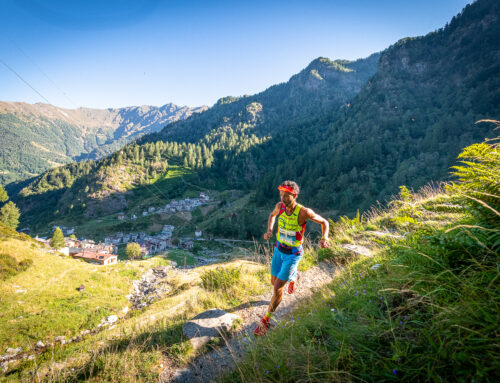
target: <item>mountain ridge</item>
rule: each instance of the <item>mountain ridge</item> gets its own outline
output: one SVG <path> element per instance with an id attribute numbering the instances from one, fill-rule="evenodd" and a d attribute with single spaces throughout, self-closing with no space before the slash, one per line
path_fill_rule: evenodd
<path id="1" fill-rule="evenodd" d="M 5 184 L 14 181 L 19 181 L 40 173 L 52 167 L 75 161 L 100 158 L 118 149 L 126 143 L 144 134 L 157 131 L 170 122 L 188 117 L 192 114 L 207 110 L 206 106 L 191 108 L 171 103 L 158 107 L 144 105 L 120 108 L 97 109 L 89 108 L 66 109 L 43 103 L 31 104 L 20 102 L 0 102 L 0 128 L 3 134 L 0 140 L 0 183 Z"/>

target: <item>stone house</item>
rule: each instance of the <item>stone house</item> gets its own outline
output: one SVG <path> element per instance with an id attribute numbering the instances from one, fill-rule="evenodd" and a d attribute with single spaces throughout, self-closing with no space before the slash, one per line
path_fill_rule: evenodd
<path id="1" fill-rule="evenodd" d="M 109 265 L 117 263 L 117 254 L 109 254 L 98 252 L 90 252 L 84 251 L 86 252 L 81 252 L 70 255 L 76 259 L 82 259 L 90 263 L 104 265 Z"/>

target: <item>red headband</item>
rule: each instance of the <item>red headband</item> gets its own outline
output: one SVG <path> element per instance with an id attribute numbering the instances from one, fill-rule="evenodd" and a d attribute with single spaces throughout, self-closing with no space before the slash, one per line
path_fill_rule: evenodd
<path id="1" fill-rule="evenodd" d="M 278 190 L 291 193 L 292 194 L 296 195 L 298 194 L 292 187 L 288 186 L 280 186 L 279 185 Z"/>

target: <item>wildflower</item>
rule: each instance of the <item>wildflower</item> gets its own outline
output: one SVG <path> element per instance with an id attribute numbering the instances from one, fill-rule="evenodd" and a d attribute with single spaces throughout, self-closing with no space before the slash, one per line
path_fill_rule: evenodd
<path id="1" fill-rule="evenodd" d="M 267 369 L 266 374 L 269 374 L 269 370 L 268 371 Z"/>
<path id="2" fill-rule="evenodd" d="M 371 303 L 372 301 L 370 298 L 369 302 Z"/>
<path id="3" fill-rule="evenodd" d="M 331 310 L 332 312 L 335 311 L 335 308 L 332 308 Z"/>
<path id="4" fill-rule="evenodd" d="M 366 290 L 363 290 L 363 294 L 366 294 Z"/>
<path id="5" fill-rule="evenodd" d="M 402 325 L 404 323 L 401 321 L 399 321 L 399 324 Z"/>
<path id="6" fill-rule="evenodd" d="M 280 365 L 278 365 L 277 368 L 280 369 Z"/>
<path id="7" fill-rule="evenodd" d="M 395 369 L 393 369 L 392 372 L 394 375 L 397 375 L 397 370 Z"/>
<path id="8" fill-rule="evenodd" d="M 405 315 L 404 318 L 405 320 L 408 319 L 407 315 Z"/>

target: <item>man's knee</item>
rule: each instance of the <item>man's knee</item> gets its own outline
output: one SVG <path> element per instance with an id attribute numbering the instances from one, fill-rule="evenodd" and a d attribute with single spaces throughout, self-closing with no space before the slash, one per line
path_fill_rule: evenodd
<path id="1" fill-rule="evenodd" d="M 282 295 L 284 286 L 285 286 L 286 282 L 287 281 L 282 281 L 278 279 L 277 279 L 273 285 L 274 287 L 274 293 L 277 295 Z"/>

